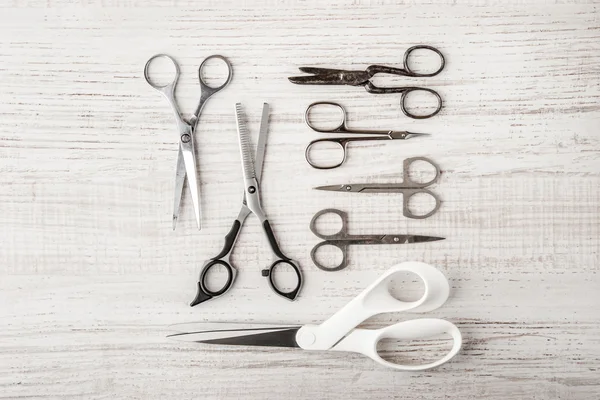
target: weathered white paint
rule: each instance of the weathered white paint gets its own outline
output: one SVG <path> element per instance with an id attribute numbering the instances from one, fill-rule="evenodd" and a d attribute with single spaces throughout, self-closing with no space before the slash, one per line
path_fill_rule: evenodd
<path id="1" fill-rule="evenodd" d="M 18 0 L 6 2 L 0 13 L 0 219 L 0 398 L 175 399 L 215 398 L 396 399 L 594 399 L 600 396 L 599 234 L 600 16 L 592 1 L 565 4 L 484 2 L 427 4 L 382 2 L 325 5 L 317 1 L 216 2 L 117 0 Z M 429 315 L 454 321 L 465 335 L 464 351 L 452 362 L 431 372 L 408 374 L 389 371 L 361 356 L 264 349 L 191 347 L 166 341 L 167 324 L 190 321 L 318 322 L 329 316 L 392 264 L 411 259 L 429 262 L 444 271 L 453 289 L 447 305 Z M 272 258 L 255 218 L 248 220 L 233 258 L 241 273 L 229 296 L 189 309 L 200 264 L 218 251 L 241 202 L 239 155 L 232 106 L 243 101 L 255 136 L 263 100 L 271 103 L 272 113 L 263 184 L 263 201 L 284 250 L 300 262 L 307 278 L 300 300 L 291 304 L 273 295 L 259 271 Z M 170 231 L 176 140 L 169 108 L 141 77 L 145 60 L 157 52 L 168 52 L 182 64 L 179 99 L 186 113 L 197 103 L 196 67 L 204 57 L 218 52 L 231 59 L 235 72 L 231 85 L 206 105 L 197 142 L 205 230 L 196 231 L 188 195 L 177 231 Z M 434 44 L 447 56 L 447 68 L 436 78 L 410 80 L 439 90 L 446 102 L 442 114 L 428 121 L 413 121 L 401 115 L 397 96 L 374 96 L 357 87 L 296 87 L 285 80 L 303 65 L 362 68 L 372 64 L 399 65 L 404 49 L 416 43 Z M 352 146 L 347 165 L 334 171 L 314 171 L 303 160 L 304 145 L 317 136 L 301 123 L 305 106 L 318 99 L 344 102 L 353 127 L 401 128 L 434 133 L 429 139 Z M 350 212 L 351 233 L 411 232 L 446 236 L 447 240 L 420 246 L 353 246 L 350 267 L 339 273 L 324 273 L 311 264 L 308 253 L 317 240 L 307 228 L 314 212 L 332 205 Z M 311 191 L 312 186 L 357 180 L 398 181 L 402 158 L 424 154 L 439 163 L 444 174 L 433 188 L 445 201 L 437 215 L 423 221 L 403 218 L 398 195 L 348 195 Z M 373 321 L 373 327 L 408 317 L 388 314 Z"/>

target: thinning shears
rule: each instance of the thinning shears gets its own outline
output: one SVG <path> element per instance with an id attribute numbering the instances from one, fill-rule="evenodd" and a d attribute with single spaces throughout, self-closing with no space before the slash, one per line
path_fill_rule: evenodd
<path id="1" fill-rule="evenodd" d="M 440 51 L 432 46 L 422 45 L 419 45 L 408 48 L 404 54 L 403 67 L 397 68 L 378 65 L 371 65 L 364 71 L 347 70 L 311 67 L 299 67 L 300 71 L 313 75 L 307 76 L 288 77 L 291 83 L 307 85 L 339 85 L 364 86 L 367 92 L 376 94 L 401 93 L 400 105 L 403 112 L 406 116 L 416 119 L 423 119 L 432 117 L 438 113 L 442 108 L 442 100 L 440 95 L 434 90 L 428 88 L 407 86 L 405 87 L 377 87 L 369 80 L 374 76 L 379 73 L 389 74 L 410 77 L 432 77 L 438 74 L 444 69 L 445 63 L 444 57 Z M 414 114 L 407 110 L 406 103 L 406 98 L 409 93 L 418 91 L 427 92 L 434 96 L 437 101 L 437 107 L 432 113 L 420 115 Z M 433 52 L 439 56 L 440 60 L 440 66 L 436 71 L 428 73 L 417 73 L 412 70 L 409 63 L 410 55 L 417 50 L 425 50 Z"/>
<path id="2" fill-rule="evenodd" d="M 175 97 L 175 90 L 180 74 L 179 64 L 171 57 L 165 54 L 156 54 L 147 61 L 144 70 L 144 76 L 149 85 L 163 95 L 169 103 L 174 113 L 179 137 L 179 147 L 176 170 L 172 224 L 173 230 L 175 229 L 179 215 L 184 184 L 187 175 L 188 185 L 192 199 L 198 229 L 201 229 L 201 212 L 199 194 L 199 181 L 197 173 L 197 166 L 195 153 L 194 138 L 201 112 L 206 102 L 210 97 L 224 88 L 231 82 L 233 70 L 230 63 L 225 57 L 218 55 L 213 55 L 204 59 L 200 65 L 198 71 L 201 93 L 199 103 L 192 117 L 187 121 L 183 118 Z M 202 71 L 207 62 L 212 59 L 219 59 L 225 62 L 228 69 L 228 75 L 224 83 L 217 87 L 211 87 L 203 80 Z M 172 81 L 164 85 L 158 85 L 151 80 L 149 68 L 152 62 L 159 58 L 165 58 L 172 63 L 175 69 L 175 73 Z"/>
<path id="3" fill-rule="evenodd" d="M 193 306 L 222 295 L 230 289 L 237 274 L 235 267 L 231 263 L 230 257 L 242 226 L 246 218 L 252 213 L 258 218 L 264 230 L 276 258 L 269 268 L 261 271 L 263 277 L 267 277 L 271 288 L 279 295 L 289 300 L 295 300 L 302 286 L 302 274 L 297 263 L 285 255 L 280 249 L 271 226 L 262 208 L 260 200 L 260 185 L 265 154 L 268 129 L 269 105 L 264 103 L 255 160 L 252 152 L 250 134 L 245 125 L 241 104 L 237 103 L 236 108 L 236 117 L 243 171 L 244 183 L 244 194 L 241 209 L 229 232 L 225 237 L 225 244 L 220 253 L 206 262 L 203 267 L 199 278 L 197 295 L 189 305 Z M 274 278 L 277 268 L 286 265 L 291 267 L 295 273 L 297 281 L 295 289 L 288 291 L 278 288 Z M 224 267 L 227 274 L 227 278 L 222 288 L 212 291 L 207 283 L 208 271 L 217 266 Z"/>
<path id="4" fill-rule="evenodd" d="M 454 357 L 460 350 L 462 343 L 461 331 L 452 323 L 446 320 L 431 318 L 407 320 L 379 329 L 362 329 L 356 327 L 369 318 L 378 314 L 396 312 L 423 313 L 437 309 L 444 304 L 449 296 L 449 284 L 444 275 L 433 266 L 419 262 L 404 262 L 393 267 L 332 316 L 319 325 L 292 326 L 251 325 L 224 323 L 219 324 L 189 323 L 171 326 L 179 333 L 171 334 L 169 338 L 182 341 L 208 344 L 299 348 L 306 350 L 354 352 L 362 354 L 386 367 L 404 371 L 422 371 L 442 365 Z M 437 339 L 440 335 L 452 337 L 452 346 L 447 353 L 435 361 L 418 364 L 393 362 L 378 344 L 384 340 L 395 340 L 400 341 Z M 424 294 L 419 300 L 406 302 L 395 298 L 390 292 L 391 282 L 406 272 L 411 272 L 419 276 L 425 287 Z"/>
<path id="5" fill-rule="evenodd" d="M 315 245 L 311 251 L 310 255 L 313 262 L 320 269 L 326 271 L 338 271 L 346 268 L 347 264 L 348 245 L 399 245 L 413 243 L 420 243 L 436 241 L 446 239 L 442 237 L 408 234 L 350 234 L 348 231 L 348 213 L 337 209 L 332 208 L 322 210 L 316 213 L 311 220 L 309 228 L 317 237 L 324 240 Z M 342 257 L 341 261 L 338 265 L 326 266 L 319 261 L 317 254 L 320 249 L 327 246 L 333 246 L 341 251 Z M 317 227 L 318 219 L 327 214 L 334 214 L 340 217 L 341 221 L 341 227 L 337 232 L 330 234 L 322 233 Z"/>
<path id="6" fill-rule="evenodd" d="M 308 127 L 317 132 L 322 133 L 333 133 L 351 135 L 357 136 L 349 136 L 317 139 L 310 142 L 305 149 L 305 159 L 313 168 L 320 169 L 331 169 L 339 167 L 346 161 L 347 155 L 347 147 L 348 143 L 356 141 L 391 140 L 405 140 L 420 136 L 428 136 L 428 134 L 403 131 L 383 130 L 349 129 L 346 124 L 347 118 L 347 113 L 343 106 L 338 103 L 325 101 L 321 101 L 310 104 L 306 109 L 304 119 Z M 338 125 L 331 127 L 320 127 L 315 124 L 311 118 L 311 112 L 318 108 L 326 108 L 327 106 L 336 108 L 340 113 L 341 118 Z M 332 143 L 338 146 L 342 151 L 341 157 L 333 162 L 325 164 L 314 160 L 311 155 L 319 146 L 328 143 Z"/>

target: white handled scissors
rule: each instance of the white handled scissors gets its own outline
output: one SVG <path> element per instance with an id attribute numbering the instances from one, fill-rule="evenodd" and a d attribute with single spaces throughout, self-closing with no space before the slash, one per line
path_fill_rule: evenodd
<path id="1" fill-rule="evenodd" d="M 407 320 L 379 329 L 360 329 L 356 327 L 364 321 L 377 314 L 392 312 L 427 312 L 436 309 L 445 303 L 449 294 L 449 284 L 443 274 L 431 265 L 419 262 L 405 262 L 393 267 L 339 311 L 319 325 L 287 326 L 278 326 L 260 325 L 187 323 L 173 326 L 179 333 L 168 336 L 173 339 L 189 342 L 224 345 L 291 347 L 307 350 L 322 350 L 352 352 L 363 354 L 384 366 L 398 370 L 409 371 L 421 371 L 439 366 L 453 358 L 461 348 L 462 337 L 458 328 L 449 321 L 430 318 Z M 393 339 L 402 340 L 425 339 L 444 334 L 452 336 L 453 344 L 449 352 L 436 361 L 417 365 L 393 363 L 382 358 L 378 352 L 377 345 L 382 339 Z M 406 271 L 417 274 L 423 281 L 425 288 L 424 294 L 419 300 L 410 302 L 398 300 L 389 293 L 389 286 L 395 274 Z"/>

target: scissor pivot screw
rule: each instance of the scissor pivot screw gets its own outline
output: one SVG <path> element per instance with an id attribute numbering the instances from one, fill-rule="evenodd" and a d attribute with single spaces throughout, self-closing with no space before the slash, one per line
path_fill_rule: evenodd
<path id="1" fill-rule="evenodd" d="M 248 192 L 252 194 L 256 192 L 256 188 L 254 186 L 250 186 L 248 189 Z"/>
<path id="2" fill-rule="evenodd" d="M 192 137 L 188 134 L 185 134 L 181 136 L 181 139 L 183 143 L 186 143 L 190 142 L 191 138 Z"/>
<path id="3" fill-rule="evenodd" d="M 395 242 L 399 242 L 400 239 L 398 237 L 394 237 L 393 240 Z"/>
<path id="4" fill-rule="evenodd" d="M 349 185 L 346 185 L 345 188 L 346 191 L 349 191 L 353 188 Z"/>

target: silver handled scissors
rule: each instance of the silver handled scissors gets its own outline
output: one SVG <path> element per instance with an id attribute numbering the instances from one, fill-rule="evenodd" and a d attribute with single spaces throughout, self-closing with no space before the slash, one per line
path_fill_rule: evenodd
<path id="1" fill-rule="evenodd" d="M 324 240 L 313 247 L 310 254 L 312 260 L 315 265 L 322 270 L 327 271 L 337 271 L 346 268 L 347 264 L 347 258 L 348 246 L 353 245 L 368 245 L 391 244 L 398 245 L 412 243 L 432 242 L 446 239 L 441 237 L 408 234 L 352 235 L 348 233 L 348 213 L 337 209 L 332 208 L 319 211 L 313 217 L 310 223 L 310 230 L 318 237 Z M 326 266 L 319 262 L 317 255 L 318 250 L 324 246 L 332 246 L 338 248 L 342 254 L 342 259 L 339 265 L 331 267 Z M 339 216 L 341 220 L 341 225 L 340 230 L 332 234 L 322 234 L 317 228 L 317 222 L 319 218 L 327 214 L 335 214 Z"/>
<path id="2" fill-rule="evenodd" d="M 182 116 L 175 97 L 175 90 L 180 74 L 179 64 L 171 57 L 165 54 L 156 54 L 147 61 L 144 70 L 144 76 L 149 85 L 163 95 L 169 103 L 174 113 L 179 137 L 179 149 L 176 170 L 173 218 L 172 225 L 174 231 L 179 215 L 184 184 L 187 175 L 188 185 L 192 199 L 198 230 L 201 226 L 201 215 L 199 195 L 199 189 L 194 142 L 194 136 L 201 112 L 206 102 L 210 97 L 224 88 L 230 83 L 233 71 L 230 63 L 224 56 L 214 55 L 205 58 L 199 67 L 198 71 L 201 93 L 198 105 L 192 117 L 187 122 Z M 219 59 L 225 62 L 228 69 L 228 75 L 226 81 L 218 87 L 211 87 L 203 80 L 202 71 L 206 63 L 212 59 Z M 164 58 L 170 61 L 175 68 L 175 73 L 172 81 L 164 85 L 159 85 L 153 82 L 150 76 L 149 68 L 152 62 L 158 58 Z"/>
<path id="3" fill-rule="evenodd" d="M 363 322 L 375 315 L 394 312 L 423 313 L 434 310 L 442 306 L 449 296 L 449 284 L 444 275 L 433 266 L 419 262 L 404 262 L 393 267 L 332 316 L 319 325 L 283 325 L 279 326 L 235 323 L 185 323 L 171 326 L 177 333 L 167 336 L 172 339 L 187 342 L 214 345 L 227 345 L 296 348 L 305 350 L 351 352 L 363 354 L 383 366 L 397 370 L 408 371 L 420 371 L 437 367 L 447 362 L 457 355 L 462 345 L 462 335 L 457 326 L 446 320 L 431 318 L 407 320 L 378 329 L 370 329 L 356 328 Z M 448 352 L 435 361 L 418 364 L 405 364 L 393 362 L 387 354 L 383 354 L 377 344 L 385 339 L 402 341 L 417 340 L 430 340 L 441 335 L 452 338 L 452 346 Z M 390 284 L 406 272 L 410 272 L 419 276 L 425 287 L 424 295 L 418 300 L 407 302 L 395 298 L 390 292 Z M 400 349 L 406 351 L 406 346 Z"/>
<path id="4" fill-rule="evenodd" d="M 432 46 L 422 45 L 418 45 L 408 48 L 404 54 L 403 67 L 397 68 L 378 65 L 371 65 L 364 71 L 358 71 L 335 69 L 308 67 L 299 67 L 300 71 L 313 75 L 307 76 L 289 77 L 288 79 L 293 83 L 297 84 L 312 85 L 339 85 L 364 86 L 367 92 L 377 94 L 400 93 L 401 97 L 400 103 L 403 113 L 407 116 L 414 119 L 423 119 L 435 116 L 442 108 L 442 100 L 440 94 L 431 89 L 419 87 L 377 87 L 370 80 L 375 74 L 382 73 L 410 77 L 431 77 L 437 75 L 444 69 L 445 63 L 444 57 L 440 51 Z M 432 113 L 421 115 L 417 115 L 408 111 L 406 107 L 406 100 L 408 93 L 422 91 L 432 94 L 437 100 L 437 107 Z M 417 50 L 426 50 L 431 51 L 438 55 L 440 59 L 440 66 L 436 71 L 429 73 L 418 73 L 413 71 L 410 67 L 409 61 L 411 53 Z"/>
<path id="5" fill-rule="evenodd" d="M 348 128 L 346 124 L 347 118 L 347 113 L 343 106 L 335 102 L 321 101 L 310 104 L 307 108 L 304 117 L 306 125 L 313 130 L 320 133 L 334 133 L 354 135 L 367 135 L 365 136 L 351 136 L 319 139 L 311 141 L 306 148 L 305 153 L 305 159 L 313 168 L 320 169 L 331 169 L 339 167 L 346 161 L 347 155 L 347 147 L 348 143 L 355 141 L 388 140 L 404 140 L 419 136 L 428 136 L 428 134 L 403 131 L 383 130 L 367 130 L 363 129 L 353 130 Z M 332 128 L 321 128 L 316 126 L 311 119 L 311 112 L 314 108 L 320 106 L 332 106 L 337 108 L 340 112 L 341 119 L 339 125 Z M 323 165 L 316 162 L 311 158 L 311 152 L 317 144 L 333 143 L 339 146 L 342 151 L 341 157 L 338 161 L 331 164 Z"/>
<path id="6" fill-rule="evenodd" d="M 225 244 L 220 253 L 206 262 L 203 267 L 199 278 L 197 295 L 189 305 L 193 306 L 222 295 L 230 289 L 237 274 L 235 267 L 231 263 L 230 257 L 242 226 L 246 218 L 252 213 L 257 216 L 265 232 L 276 258 L 269 268 L 262 270 L 262 276 L 268 277 L 271 288 L 279 295 L 289 300 L 295 300 L 302 286 L 302 274 L 297 263 L 285 255 L 280 249 L 270 224 L 262 208 L 260 200 L 260 184 L 265 153 L 268 128 L 269 106 L 264 102 L 255 162 L 254 164 L 250 136 L 243 118 L 241 104 L 237 103 L 236 108 L 236 116 L 244 180 L 244 194 L 241 209 L 229 232 L 225 237 Z M 274 278 L 276 268 L 284 265 L 290 266 L 294 270 L 297 280 L 296 287 L 290 291 L 285 291 L 277 287 Z M 228 277 L 221 289 L 214 291 L 209 288 L 206 282 L 209 270 L 217 266 L 224 267 Z"/>
<path id="7" fill-rule="evenodd" d="M 441 201 L 435 193 L 425 188 L 438 181 L 440 173 L 439 166 L 429 159 L 425 157 L 414 157 L 403 160 L 403 181 L 399 183 L 357 183 L 330 185 L 315 187 L 316 190 L 355 193 L 403 193 L 403 216 L 415 219 L 424 219 L 434 214 L 441 207 Z M 423 161 L 433 166 L 435 170 L 435 175 L 429 182 L 417 182 L 410 178 L 410 165 L 417 161 Z M 410 208 L 410 201 L 411 197 L 420 193 L 427 194 L 435 200 L 435 206 L 428 213 L 422 214 L 414 214 Z"/>

